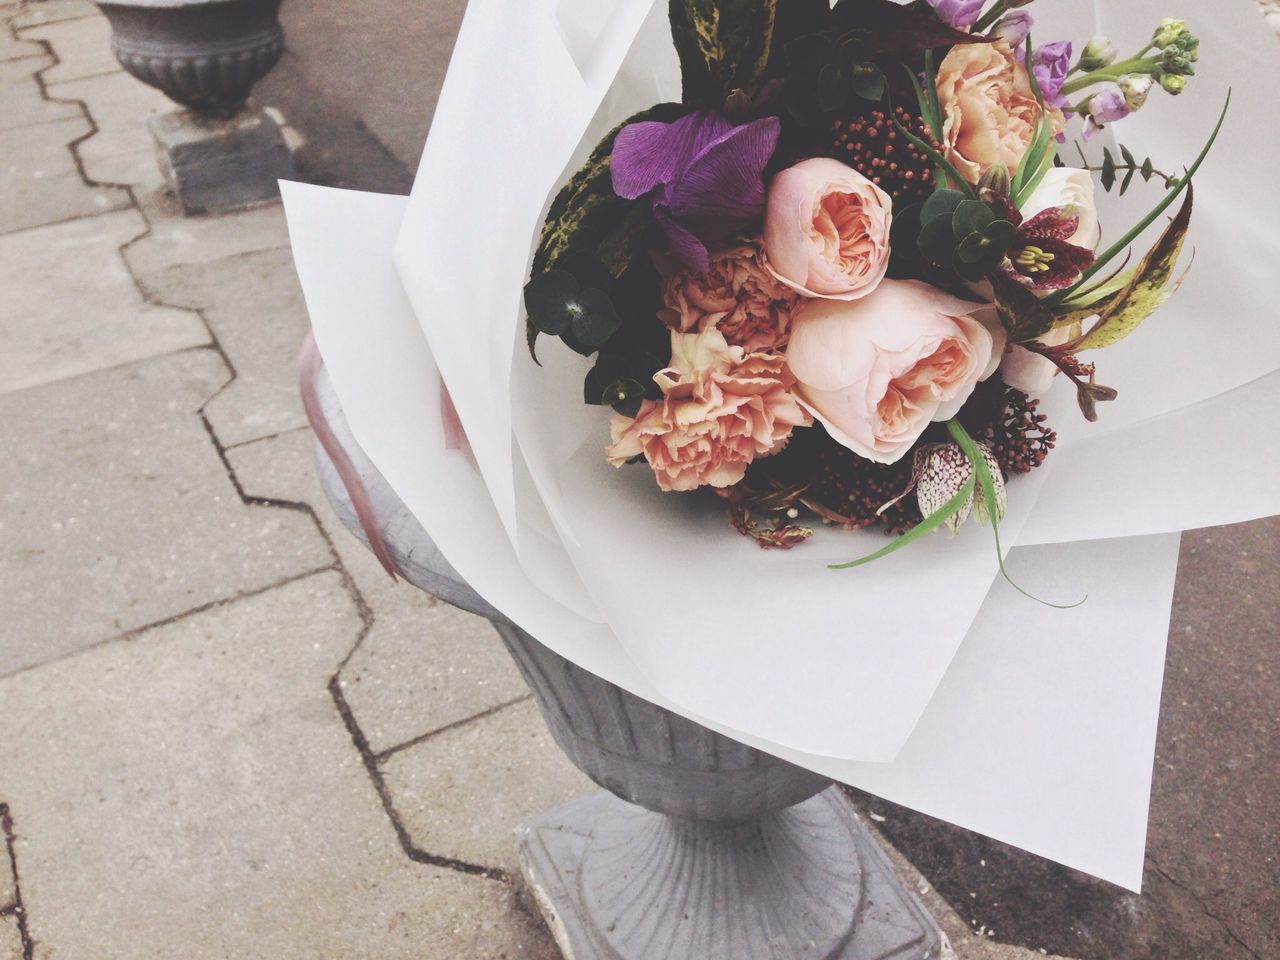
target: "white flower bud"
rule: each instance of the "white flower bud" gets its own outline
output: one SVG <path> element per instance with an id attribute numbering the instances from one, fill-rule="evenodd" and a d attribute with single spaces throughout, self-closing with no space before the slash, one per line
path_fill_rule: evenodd
<path id="1" fill-rule="evenodd" d="M 1130 110 L 1135 112 L 1142 108 L 1155 82 L 1151 75 L 1143 74 L 1125 75 L 1118 80 L 1118 84 Z"/>
<path id="2" fill-rule="evenodd" d="M 1100 69 L 1114 63 L 1118 56 L 1118 48 L 1110 39 L 1104 36 L 1099 35 L 1093 37 L 1084 48 L 1081 54 L 1079 64 L 1080 69 L 1089 72 Z"/>

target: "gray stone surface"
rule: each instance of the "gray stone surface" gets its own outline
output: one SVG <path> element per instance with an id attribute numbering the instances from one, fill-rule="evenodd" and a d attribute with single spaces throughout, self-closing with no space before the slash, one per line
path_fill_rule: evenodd
<path id="1" fill-rule="evenodd" d="M 552 740 L 534 703 L 525 701 L 442 732 L 420 744 L 392 755 L 383 766 L 385 780 L 401 817 L 416 846 L 441 855 L 515 873 L 516 867 L 512 838 L 516 828 L 536 814 L 597 789 L 569 763 Z"/>
<path id="2" fill-rule="evenodd" d="M 92 0 L 24 0 L 11 20 L 16 29 L 35 25 L 91 17 L 100 17 L 99 11 Z"/>
<path id="3" fill-rule="evenodd" d="M 60 83 L 49 88 L 49 96 L 82 103 L 94 119 L 98 128 L 94 135 L 77 145 L 76 149 L 87 177 L 97 182 L 125 184 L 143 189 L 153 189 L 163 183 L 163 174 L 146 126 L 148 119 L 172 108 L 172 104 L 159 92 L 138 82 L 126 74 L 119 72 L 108 75 Z"/>
<path id="4" fill-rule="evenodd" d="M 297 393 L 296 360 L 298 348 L 309 327 L 289 249 L 273 249 L 201 263 L 174 266 L 154 274 L 139 274 L 144 291 L 162 302 L 200 309 L 236 372 L 235 379 L 206 405 L 206 415 L 220 441 L 228 447 L 304 426 L 306 422 Z"/>
<path id="5" fill-rule="evenodd" d="M 114 187 L 89 186 L 82 179 L 68 144 L 88 134 L 92 128 L 88 119 L 75 117 L 24 128 L 0 131 L 0 156 L 6 159 L 0 166 L 0 234 L 124 208 L 130 204 L 127 192 Z"/>
<path id="6" fill-rule="evenodd" d="M 0 116 L 0 130 L 10 130 L 72 117 L 82 117 L 80 108 L 75 104 L 52 102 L 43 97 L 39 86 L 32 79 L 35 72 L 52 62 L 52 58 L 42 55 L 7 60 L 0 57 L 0 95 L 3 99 L 4 109 Z"/>
<path id="7" fill-rule="evenodd" d="M 0 916 L 0 960 L 24 960 L 23 953 L 23 946 L 18 925 L 17 918 L 12 916 Z"/>
<path id="8" fill-rule="evenodd" d="M 110 30 L 106 21 L 93 10 L 94 15 L 58 20 L 33 21 L 37 24 L 28 27 L 19 22 L 20 35 L 26 39 L 45 41 L 54 48 L 58 62 L 43 72 L 44 84 L 51 86 L 68 81 L 118 72 L 121 68 L 110 49 Z"/>
<path id="9" fill-rule="evenodd" d="M 0 581 L 5 584 L 7 615 L 0 625 L 0 675 L 61 656 L 122 633 L 249 590 L 256 590 L 334 563 L 327 546 L 306 514 L 244 505 L 195 411 L 228 378 L 225 366 L 213 351 L 197 350 L 0 396 L 0 482 L 4 507 L 0 545 Z"/>
<path id="10" fill-rule="evenodd" d="M 656 956 L 702 960 L 886 960 L 907 957 L 930 960 L 943 956 L 943 936 L 919 903 L 899 881 L 890 862 L 839 791 L 833 788 L 796 806 L 747 824 L 678 823 L 601 792 L 542 815 L 518 832 L 522 870 L 566 957 L 582 960 L 645 960 Z"/>
<path id="11" fill-rule="evenodd" d="M 140 294 L 118 248 L 146 231 L 144 219 L 134 210 L 122 210 L 97 217 L 75 220 L 0 237 L 0 289 L 5 290 L 5 309 L 0 312 L 0 394 L 209 343 L 208 331 L 196 312 L 148 304 Z"/>
<path id="12" fill-rule="evenodd" d="M 279 208 L 270 206 L 240 212 L 233 216 L 183 217 L 177 201 L 165 192 L 141 193 L 139 198 L 143 213 L 151 223 L 151 232 L 128 245 L 124 256 L 135 274 L 149 279 L 154 289 L 175 289 L 181 282 L 165 284 L 163 274 L 168 270 L 213 262 L 237 255 L 287 247 L 289 242 L 287 226 Z"/>
<path id="13" fill-rule="evenodd" d="M 292 159 L 279 126 L 271 115 L 260 109 L 247 108 L 228 120 L 205 119 L 185 110 L 165 113 L 152 118 L 148 125 L 156 142 L 165 174 L 187 213 L 194 214 L 228 212 L 278 199 L 278 180 L 293 177 Z"/>
<path id="14" fill-rule="evenodd" d="M 311 432 L 296 431 L 232 449 L 227 456 L 245 492 L 251 496 L 312 504 L 369 607 L 373 620 L 368 633 L 340 671 L 342 692 L 373 752 L 379 753 L 527 696 L 528 691 L 489 622 L 437 601 L 408 584 L 392 582 L 363 545 L 354 539 L 340 524 L 324 502 L 313 465 Z"/>
<path id="15" fill-rule="evenodd" d="M 37 960 L 141 960 L 145 958 L 420 958 L 426 956 L 550 960 L 555 956 L 535 922 L 512 906 L 510 889 L 497 882 L 412 862 L 402 855 L 325 685 L 362 626 L 338 575 L 330 572 L 218 608 L 0 683 L 0 725 L 10 736 L 0 786 L 23 824 L 19 856 Z"/>
<path id="16" fill-rule="evenodd" d="M 327 137 L 308 136 L 312 146 L 305 153 L 313 173 L 368 189 L 403 190 L 394 169 L 378 163 L 376 151 L 354 151 L 350 144 L 366 131 L 399 162 L 402 173 L 415 171 L 466 1 L 442 0 L 416 5 L 408 16 L 401 0 L 370 0 L 356 8 L 343 0 L 315 0 L 306 4 L 284 4 L 281 13 L 290 51 L 278 70 L 259 84 L 256 95 L 262 102 L 280 106 L 291 121 L 306 128 L 338 122 Z M 352 161 L 365 165 L 365 170 L 353 169 Z"/>

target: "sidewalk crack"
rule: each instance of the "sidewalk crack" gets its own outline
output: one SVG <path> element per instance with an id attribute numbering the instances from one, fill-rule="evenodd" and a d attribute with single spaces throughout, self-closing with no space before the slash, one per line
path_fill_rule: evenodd
<path id="1" fill-rule="evenodd" d="M 1213 912 L 1200 894 L 1191 887 L 1175 878 L 1158 864 L 1152 856 L 1148 853 L 1147 862 L 1154 871 L 1165 881 L 1191 898 L 1207 917 L 1216 922 L 1230 939 L 1235 942 L 1254 960 L 1262 960 L 1262 956 L 1247 942 L 1235 932 L 1228 920 Z"/>
<path id="2" fill-rule="evenodd" d="M 0 913 L 0 917 L 12 916 L 16 919 L 22 950 L 22 960 L 33 960 L 35 944 L 30 933 L 26 911 L 23 900 L 16 854 L 16 838 L 12 815 L 7 803 L 0 802 L 0 832 L 8 858 L 14 893 L 14 901 L 6 906 Z"/>

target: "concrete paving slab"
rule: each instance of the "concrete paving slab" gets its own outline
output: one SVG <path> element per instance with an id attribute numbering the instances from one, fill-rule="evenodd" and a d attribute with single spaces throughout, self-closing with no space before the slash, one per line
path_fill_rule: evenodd
<path id="1" fill-rule="evenodd" d="M 127 191 L 113 187 L 92 187 L 84 184 L 68 144 L 92 131 L 91 123 L 81 116 L 14 130 L 0 130 L 0 209 L 0 234 L 125 208 L 131 204 Z"/>
<path id="2" fill-rule="evenodd" d="M 0 289 L 5 290 L 6 308 L 0 315 L 0 338 L 6 346 L 0 353 L 0 394 L 209 343 L 209 332 L 196 312 L 147 304 L 137 289 L 118 248 L 147 229 L 144 221 L 135 209 L 0 236 Z"/>
<path id="3" fill-rule="evenodd" d="M 76 104 L 52 102 L 44 98 L 34 76 L 35 72 L 51 63 L 53 59 L 44 55 L 6 60 L 0 57 L 0 98 L 4 103 L 4 111 L 0 115 L 0 129 L 5 130 L 20 128 L 83 115 Z"/>
<path id="4" fill-rule="evenodd" d="M 96 134 L 76 146 L 83 168 L 90 179 L 98 182 L 127 184 L 142 189 L 154 189 L 162 185 L 164 181 L 152 137 L 147 128 L 148 118 L 174 110 L 175 105 L 159 91 L 142 83 L 124 72 L 60 83 L 48 87 L 49 97 L 82 102 L 98 127 Z"/>
<path id="5" fill-rule="evenodd" d="M 0 682 L 0 726 L 15 743 L 0 768 L 0 782 L 22 825 L 22 885 L 39 960 L 112 960 L 288 957 L 384 960 L 437 957 L 554 959 L 547 937 L 533 920 L 513 907 L 511 889 L 502 883 L 414 862 L 404 856 L 326 688 L 331 672 L 360 631 L 360 619 L 338 576 L 330 572 L 235 602 Z"/>
<path id="6" fill-rule="evenodd" d="M 142 211 L 152 225 L 151 232 L 128 246 L 125 252 L 126 260 L 137 275 L 149 278 L 157 285 L 163 282 L 159 275 L 172 267 L 204 264 L 242 254 L 287 247 L 289 240 L 286 223 L 280 206 L 264 206 L 226 216 L 184 217 L 177 201 L 169 191 L 140 192 L 139 199 Z"/>
<path id="7" fill-rule="evenodd" d="M 31 57 L 47 57 L 44 49 L 40 44 L 17 37 L 9 27 L 7 21 L 16 11 L 16 7 L 0 8 L 0 62 Z M 46 59 L 43 63 L 36 64 L 35 69 L 40 69 L 53 61 Z"/>
<path id="8" fill-rule="evenodd" d="M 26 39 L 46 41 L 59 61 L 42 73 L 44 84 L 51 86 L 68 81 L 97 76 L 123 70 L 110 49 L 111 30 L 108 22 L 91 4 L 92 14 L 85 16 L 54 21 L 45 21 L 36 25 L 19 27 L 19 35 Z"/>
<path id="9" fill-rule="evenodd" d="M 241 501 L 196 411 L 227 378 L 226 366 L 212 350 L 195 350 L 0 396 L 0 489 L 4 507 L 0 530 L 0 583 L 5 584 L 6 616 L 0 624 L 0 676 L 55 658 L 123 633 L 247 591 L 257 590 L 330 564 L 333 557 L 311 518 L 302 512 L 245 505 Z"/>
<path id="10" fill-rule="evenodd" d="M 312 504 L 365 599 L 372 615 L 372 627 L 339 676 L 343 694 L 372 751 L 379 753 L 529 695 L 528 690 L 489 622 L 436 601 L 405 583 L 393 583 L 363 545 L 341 526 L 327 504 L 315 475 L 311 431 L 301 430 L 228 450 L 229 461 L 246 495 Z"/>
<path id="11" fill-rule="evenodd" d="M 23 953 L 23 946 L 18 925 L 17 918 L 12 916 L 0 917 L 0 960 L 24 960 Z"/>
<path id="12" fill-rule="evenodd" d="M 176 266 L 156 275 L 139 275 L 144 288 L 161 302 L 200 308 L 235 370 L 235 380 L 208 404 L 205 412 L 217 438 L 225 446 L 236 445 L 306 425 L 297 390 L 295 356 L 310 326 L 288 248 L 230 257 L 211 262 Z"/>
<path id="13" fill-rule="evenodd" d="M 22 3 L 17 5 L 20 9 L 13 15 L 12 22 L 17 29 L 42 24 L 89 17 L 102 17 L 95 3 L 89 0 L 26 0 Z"/>
<path id="14" fill-rule="evenodd" d="M 513 842 L 514 828 L 533 816 L 598 788 L 568 762 L 552 739 L 534 703 L 524 701 L 440 733 L 387 759 L 381 768 L 395 807 L 416 846 L 437 854 L 485 866 L 502 868 L 513 875 L 517 870 Z"/>

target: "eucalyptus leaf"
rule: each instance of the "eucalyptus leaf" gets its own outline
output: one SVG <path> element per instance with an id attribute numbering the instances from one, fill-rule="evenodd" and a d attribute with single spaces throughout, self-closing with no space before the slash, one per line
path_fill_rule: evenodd
<path id="1" fill-rule="evenodd" d="M 962 240 L 956 249 L 956 254 L 963 263 L 970 264 L 976 264 L 989 258 L 986 245 L 982 236 L 976 233 L 971 233 Z"/>
<path id="2" fill-rule="evenodd" d="M 963 240 L 971 234 L 980 234 L 996 219 L 995 215 L 987 205 L 979 201 L 973 200 L 964 200 L 956 206 L 952 216 L 952 224 L 954 235 L 957 240 Z"/>
<path id="3" fill-rule="evenodd" d="M 600 347 L 621 327 L 622 321 L 609 295 L 604 291 L 597 288 L 584 288 L 577 298 L 568 302 L 567 307 L 571 316 L 571 329 L 574 336 L 581 344 L 590 347 Z"/>
<path id="4" fill-rule="evenodd" d="M 955 248 L 955 240 L 950 216 L 944 214 L 926 222 L 921 229 L 918 244 L 921 255 L 928 261 L 940 267 L 950 266 L 952 254 Z"/>
<path id="5" fill-rule="evenodd" d="M 1012 246 L 1017 236 L 1017 228 L 1008 220 L 998 219 L 987 225 L 984 231 L 984 235 L 993 249 L 997 250 L 1002 253 Z"/>
<path id="6" fill-rule="evenodd" d="M 531 279 L 524 289 L 524 300 L 529 319 L 539 332 L 558 337 L 569 328 L 573 320 L 573 304 L 581 291 L 577 279 L 565 271 L 552 269 L 538 275 Z"/>
<path id="7" fill-rule="evenodd" d="M 627 416 L 635 417 L 644 398 L 644 387 L 637 381 L 628 378 L 614 381 L 605 387 L 602 393 L 602 403 Z"/>
<path id="8" fill-rule="evenodd" d="M 921 214 L 922 223 L 928 224 L 936 218 L 944 215 L 949 218 L 960 204 L 966 199 L 966 195 L 958 190 L 944 188 L 937 190 L 925 201 Z"/>

